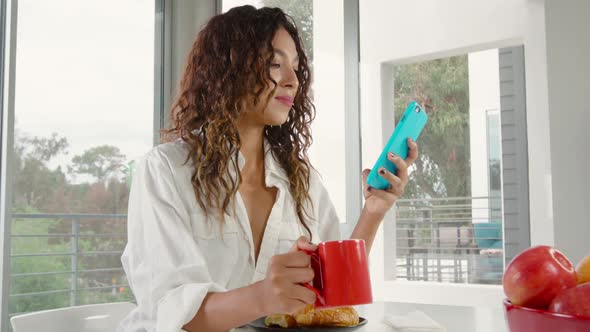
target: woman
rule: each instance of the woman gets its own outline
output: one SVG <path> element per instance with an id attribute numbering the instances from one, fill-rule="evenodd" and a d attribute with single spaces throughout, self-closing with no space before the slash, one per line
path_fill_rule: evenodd
<path id="1" fill-rule="evenodd" d="M 199 34 L 190 54 L 178 98 L 171 113 L 171 127 L 167 132 L 172 140 L 153 149 L 139 164 L 131 189 L 128 220 L 128 242 L 122 261 L 139 307 L 121 324 L 120 331 L 223 331 L 242 325 L 262 316 L 278 312 L 291 313 L 315 301 L 315 294 L 299 284 L 313 279 L 308 256 L 298 249 L 315 250 L 314 242 L 339 239 L 337 216 L 319 176 L 308 163 L 307 150 L 311 142 L 310 123 L 314 115 L 314 108 L 309 98 L 310 71 L 300 38 L 293 21 L 279 9 L 243 6 L 212 18 Z M 384 215 L 402 193 L 407 180 L 407 167 L 417 156 L 417 145 L 409 141 L 410 153 L 407 161 L 393 156 L 389 159 L 399 167 L 397 176 L 384 170 L 380 173 L 392 184 L 386 192 L 364 186 L 365 205 L 351 238 L 365 239 L 368 250 Z M 365 180 L 369 170 L 363 172 Z"/>

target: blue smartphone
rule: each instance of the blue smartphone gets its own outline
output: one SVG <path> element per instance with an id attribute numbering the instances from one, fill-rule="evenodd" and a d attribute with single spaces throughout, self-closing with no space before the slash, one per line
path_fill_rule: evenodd
<path id="1" fill-rule="evenodd" d="M 377 189 L 384 190 L 390 186 L 389 182 L 378 173 L 379 169 L 383 167 L 395 175 L 398 168 L 392 162 L 387 159 L 387 154 L 391 152 L 399 156 L 403 159 L 407 159 L 408 151 L 407 139 L 410 138 L 416 142 L 419 136 L 427 122 L 428 117 L 424 110 L 416 101 L 412 101 L 408 106 L 383 150 L 368 176 L 367 181 L 368 185 Z"/>

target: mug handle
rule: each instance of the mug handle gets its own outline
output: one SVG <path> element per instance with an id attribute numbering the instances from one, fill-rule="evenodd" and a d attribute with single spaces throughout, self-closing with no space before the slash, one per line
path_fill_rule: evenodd
<path id="1" fill-rule="evenodd" d="M 312 268 L 314 264 L 315 263 L 318 268 L 317 271 L 314 268 L 314 273 L 320 273 L 320 277 L 318 279 L 321 283 L 321 267 L 319 257 L 317 251 L 299 250 L 309 255 L 312 261 Z M 325 300 L 323 296 L 320 291 L 316 288 L 314 287 L 308 282 L 309 283 L 301 283 L 301 285 L 312 291 L 316 294 L 316 302 L 314 306 L 320 305 L 321 306 L 325 306 Z"/>

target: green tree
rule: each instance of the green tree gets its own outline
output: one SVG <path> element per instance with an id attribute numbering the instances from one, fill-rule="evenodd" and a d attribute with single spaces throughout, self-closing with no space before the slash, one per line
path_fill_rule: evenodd
<path id="1" fill-rule="evenodd" d="M 298 28 L 301 38 L 303 41 L 310 64 L 312 63 L 313 59 L 313 0 L 264 0 L 264 5 L 270 7 L 276 7 L 281 8 L 284 12 L 292 17 Z"/>
<path id="2" fill-rule="evenodd" d="M 43 162 L 47 162 L 53 158 L 61 153 L 67 154 L 67 149 L 69 145 L 67 138 L 61 137 L 56 133 L 52 133 L 51 137 L 47 138 L 41 137 L 36 137 L 31 138 L 25 137 L 23 139 L 23 144 L 27 144 L 31 146 L 31 150 L 29 156 Z"/>
<path id="3" fill-rule="evenodd" d="M 65 175 L 58 165 L 54 170 L 49 167 L 49 161 L 62 154 L 67 154 L 67 150 L 69 143 L 65 137 L 61 137 L 54 133 L 49 138 L 31 137 L 23 133 L 17 132 L 15 136 L 14 157 L 13 163 L 15 176 L 14 181 L 14 207 L 31 206 L 41 210 L 50 203 L 54 192 L 66 185 L 66 180 Z"/>
<path id="4" fill-rule="evenodd" d="M 76 155 L 72 160 L 72 167 L 70 168 L 70 172 L 81 174 L 87 174 L 93 176 L 100 183 L 105 183 L 110 175 L 122 172 L 125 164 L 125 155 L 123 155 L 118 147 L 107 145 L 103 145 L 88 149 L 81 155 Z"/>
<path id="5" fill-rule="evenodd" d="M 126 213 L 128 194 L 127 184 L 130 180 L 133 172 L 133 163 L 124 163 L 124 157 L 116 147 L 90 149 L 77 159 L 76 170 L 85 171 L 103 182 L 72 184 L 59 166 L 51 167 L 51 161 L 67 154 L 68 140 L 55 134 L 48 137 L 32 137 L 17 130 L 15 140 L 13 165 L 15 170 L 13 213 Z M 20 294 L 10 298 L 9 312 L 17 313 L 70 306 L 70 289 L 72 282 L 77 283 L 79 288 L 101 286 L 107 289 L 80 292 L 77 300 L 79 304 L 132 300 L 134 296 L 127 290 L 121 290 L 117 285 L 126 283 L 124 272 L 110 269 L 121 266 L 119 255 L 81 255 L 78 260 L 78 270 L 104 268 L 108 270 L 99 272 L 80 273 L 77 280 L 72 280 L 71 257 L 62 255 L 34 256 L 18 256 L 19 254 L 42 253 L 63 253 L 71 250 L 72 237 L 68 235 L 45 237 L 37 234 L 70 234 L 72 230 L 72 220 L 68 218 L 62 219 L 26 219 L 17 217 L 12 219 L 11 260 L 11 272 L 14 276 L 10 280 L 11 294 Z M 80 252 L 121 251 L 126 243 L 124 219 L 107 219 L 85 220 L 80 223 L 80 233 L 86 235 L 77 239 Z M 56 291 L 45 295 L 28 293 Z"/>
<path id="6" fill-rule="evenodd" d="M 470 196 L 470 153 L 469 130 L 469 88 L 467 55 L 397 66 L 394 73 L 394 81 L 396 118 L 398 122 L 410 101 L 415 100 L 424 106 L 429 116 L 429 121 L 419 140 L 420 150 L 420 157 L 416 162 L 416 169 L 411 176 L 407 191 L 409 197 L 459 197 Z"/>

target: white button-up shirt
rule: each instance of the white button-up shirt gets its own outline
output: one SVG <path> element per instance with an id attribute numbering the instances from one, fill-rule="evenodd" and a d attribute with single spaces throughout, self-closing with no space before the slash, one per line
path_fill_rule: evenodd
<path id="1" fill-rule="evenodd" d="M 247 211 L 239 193 L 235 197 L 235 210 L 225 215 L 225 223 L 221 228 L 219 220 L 211 219 L 207 222 L 204 213 L 197 203 L 191 179 L 194 168 L 187 162 L 188 145 L 181 140 L 157 146 L 140 161 L 133 177 L 128 207 L 128 242 L 122 257 L 123 266 L 138 305 L 121 324 L 118 331 L 140 331 L 177 332 L 194 317 L 207 293 L 224 291 L 246 286 L 265 278 L 269 259 L 274 255 L 287 252 L 295 241 L 302 235 L 309 236 L 298 220 L 293 199 L 289 191 L 288 178 L 265 142 L 265 181 L 267 187 L 278 187 L 278 193 L 265 228 L 258 258 L 255 264 L 254 244 Z M 312 169 L 310 179 L 310 194 L 312 207 L 306 206 L 310 217 L 307 221 L 314 242 L 340 239 L 338 217 L 318 174 Z M 238 162 L 240 169 L 244 166 L 244 157 L 240 154 Z"/>

